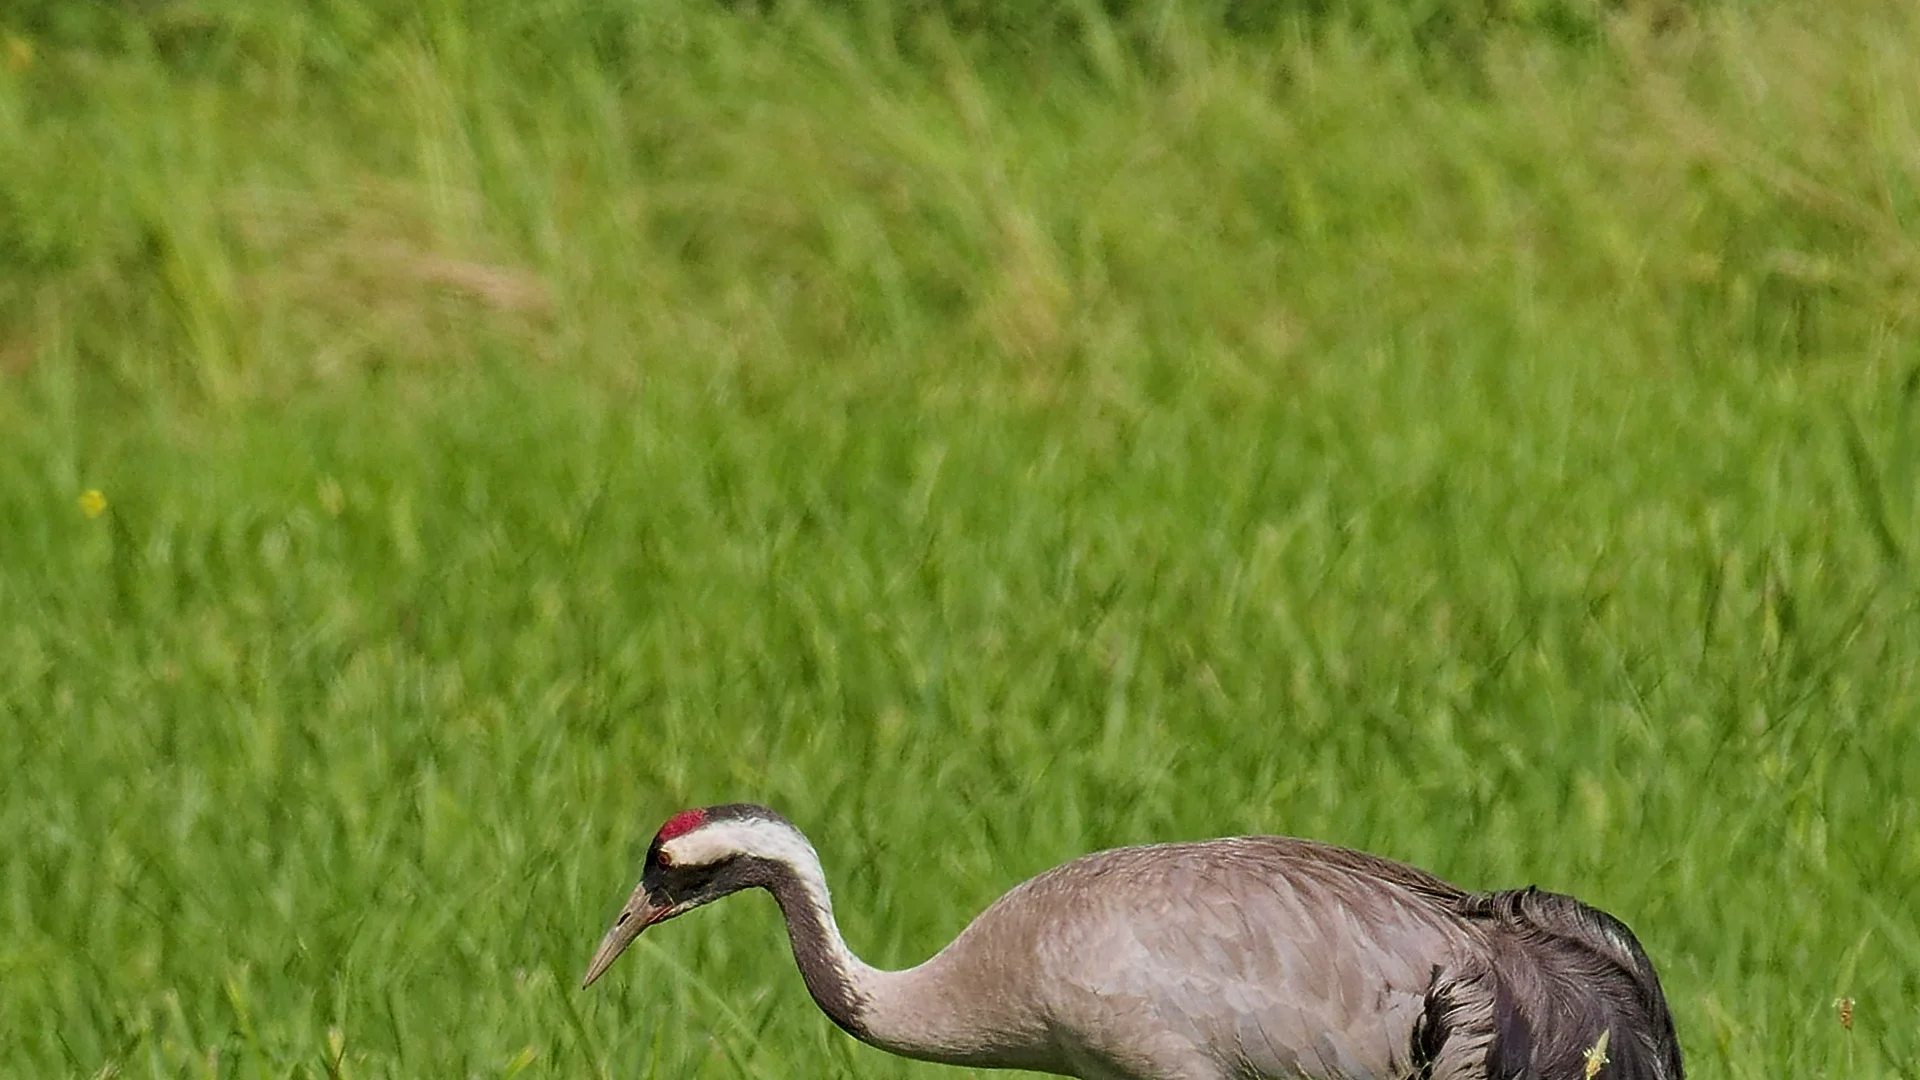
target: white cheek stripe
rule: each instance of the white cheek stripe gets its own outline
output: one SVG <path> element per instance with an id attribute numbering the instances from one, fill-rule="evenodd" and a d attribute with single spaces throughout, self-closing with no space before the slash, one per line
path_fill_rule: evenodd
<path id="1" fill-rule="evenodd" d="M 797 870 L 818 866 L 818 858 L 808 841 L 796 831 L 776 822 L 744 818 L 701 826 L 662 845 L 661 852 L 673 865 L 686 866 L 708 865 L 730 856 L 741 855 L 777 860 Z"/>
<path id="2" fill-rule="evenodd" d="M 830 897 L 817 855 L 809 841 L 792 826 L 762 819 L 743 819 L 706 824 L 662 844 L 660 853 L 675 866 L 704 866 L 732 856 L 746 856 L 778 861 L 789 867 L 825 926 L 829 938 L 830 962 L 856 983 L 856 993 L 866 994 L 865 984 L 876 974 L 848 950 L 833 918 Z"/>

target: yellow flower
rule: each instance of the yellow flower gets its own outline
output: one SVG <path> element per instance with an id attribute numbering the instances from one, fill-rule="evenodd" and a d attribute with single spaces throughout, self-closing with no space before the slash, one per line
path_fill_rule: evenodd
<path id="1" fill-rule="evenodd" d="M 98 518 L 108 507 L 107 499 L 99 489 L 88 489 L 79 496 L 77 502 L 81 511 L 88 519 Z"/>
<path id="2" fill-rule="evenodd" d="M 507 1065 L 504 1075 L 509 1080 L 524 1071 L 537 1059 L 539 1051 L 535 1046 L 528 1045 L 519 1052 Z"/>
<path id="3" fill-rule="evenodd" d="M 1593 1047 L 1583 1052 L 1585 1060 L 1584 1075 L 1585 1080 L 1594 1080 L 1602 1067 L 1610 1061 L 1606 1053 L 1611 1029 L 1603 1029 Z"/>
<path id="4" fill-rule="evenodd" d="M 4 37 L 5 60 L 9 69 L 16 72 L 24 71 L 31 66 L 35 58 L 34 46 L 27 39 L 9 34 Z"/>

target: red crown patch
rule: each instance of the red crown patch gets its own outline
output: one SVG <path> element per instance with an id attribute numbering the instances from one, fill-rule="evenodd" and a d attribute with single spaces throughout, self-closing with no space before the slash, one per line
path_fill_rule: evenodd
<path id="1" fill-rule="evenodd" d="M 670 818 L 660 827 L 655 841 L 666 842 L 685 834 L 702 825 L 706 819 L 705 813 L 697 809 L 689 809 L 676 814 Z"/>

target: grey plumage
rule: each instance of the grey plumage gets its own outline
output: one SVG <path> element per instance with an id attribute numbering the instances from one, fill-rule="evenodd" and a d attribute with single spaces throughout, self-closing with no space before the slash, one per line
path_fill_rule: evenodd
<path id="1" fill-rule="evenodd" d="M 784 911 L 802 978 L 819 1006 L 845 1030 L 878 1047 L 911 1057 L 978 1067 L 1011 1067 L 1094 1080 L 1578 1080 L 1602 1031 L 1610 1036 L 1603 1080 L 1683 1080 L 1678 1041 L 1652 965 L 1624 924 L 1573 899 L 1535 889 L 1472 894 L 1405 864 L 1330 845 L 1282 837 L 1250 837 L 1115 849 L 1078 858 L 1013 888 L 928 962 L 901 972 L 878 971 L 854 958 L 838 934 L 816 855 L 796 828 L 765 808 L 737 805 L 679 814 L 656 838 L 634 895 L 593 961 L 590 984 L 644 927 L 743 888 L 766 888 Z"/>

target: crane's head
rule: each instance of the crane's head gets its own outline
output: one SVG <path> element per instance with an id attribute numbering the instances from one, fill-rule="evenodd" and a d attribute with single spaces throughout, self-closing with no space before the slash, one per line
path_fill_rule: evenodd
<path id="1" fill-rule="evenodd" d="M 745 888 L 770 887 L 780 875 L 810 868 L 817 874 L 817 860 L 810 845 L 796 828 L 775 812 L 752 804 L 732 804 L 679 812 L 662 825 L 648 848 L 639 883 L 597 949 L 582 984 L 589 987 L 646 928 Z"/>

